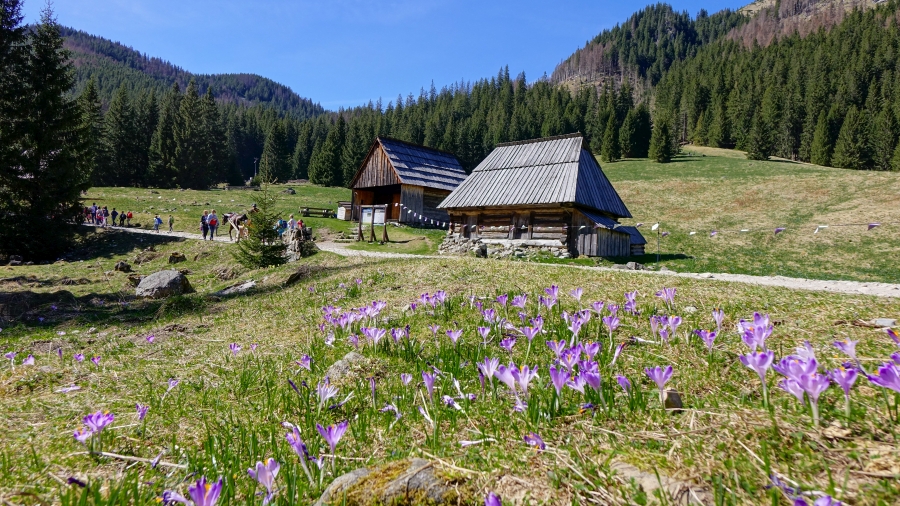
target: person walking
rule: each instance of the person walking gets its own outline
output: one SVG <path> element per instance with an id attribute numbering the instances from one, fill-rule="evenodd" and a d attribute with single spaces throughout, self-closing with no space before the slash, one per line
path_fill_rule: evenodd
<path id="1" fill-rule="evenodd" d="M 119 226 L 124 228 L 126 219 L 126 214 L 127 213 L 123 212 L 119 215 Z"/>
<path id="2" fill-rule="evenodd" d="M 116 226 L 117 218 L 119 214 L 116 209 L 117 208 L 113 208 L 112 212 L 110 214 L 111 218 L 112 226 Z"/>
<path id="3" fill-rule="evenodd" d="M 205 241 L 209 230 L 208 225 L 207 219 L 208 215 L 208 211 L 204 210 L 203 214 L 200 219 L 200 228 L 202 232 L 203 240 Z"/>
<path id="4" fill-rule="evenodd" d="M 158 234 L 159 232 L 159 228 L 162 224 L 163 222 L 159 215 L 157 214 L 154 219 L 154 229 Z"/>
<path id="5" fill-rule="evenodd" d="M 173 215 L 169 215 L 168 222 L 169 228 L 169 232 L 173 232 L 174 230 L 173 231 L 174 220 Z"/>
<path id="6" fill-rule="evenodd" d="M 105 229 L 108 225 L 108 219 L 110 215 L 109 211 L 107 207 L 108 206 L 103 206 L 102 212 L 103 220 L 103 226 Z"/>
<path id="7" fill-rule="evenodd" d="M 214 240 L 219 223 L 218 222 L 218 217 L 214 208 L 209 216 L 207 220 L 209 228 L 209 232 L 210 240 Z"/>
<path id="8" fill-rule="evenodd" d="M 290 214 L 288 222 L 288 229 L 291 230 L 295 230 L 297 227 L 297 222 L 295 219 L 293 214 Z"/>
<path id="9" fill-rule="evenodd" d="M 127 219 L 127 226 L 129 227 L 131 226 L 130 222 L 133 216 L 132 212 L 130 211 L 128 211 L 126 219 Z"/>

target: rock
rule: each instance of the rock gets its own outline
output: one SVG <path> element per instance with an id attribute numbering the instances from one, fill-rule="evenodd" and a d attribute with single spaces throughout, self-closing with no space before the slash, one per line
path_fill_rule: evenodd
<path id="1" fill-rule="evenodd" d="M 488 249 L 486 244 L 482 243 L 476 245 L 473 249 L 476 257 L 481 258 L 487 258 L 488 254 Z"/>
<path id="2" fill-rule="evenodd" d="M 458 479 L 451 484 L 436 472 L 434 463 L 423 459 L 415 458 L 389 463 L 374 469 L 358 469 L 335 479 L 315 504 L 319 506 L 330 504 L 363 505 L 386 504 L 398 505 L 409 504 L 446 504 L 455 503 L 460 499 L 458 491 Z"/>
<path id="3" fill-rule="evenodd" d="M 632 261 L 625 264 L 626 268 L 629 270 L 641 270 L 645 269 L 643 265 L 637 262 Z"/>
<path id="4" fill-rule="evenodd" d="M 616 264 L 611 266 L 612 269 L 623 270 L 628 270 L 628 269 L 627 265 L 623 264 Z"/>
<path id="5" fill-rule="evenodd" d="M 142 279 L 137 286 L 135 294 L 140 297 L 157 298 L 162 298 L 194 292 L 186 276 L 175 270 L 164 270 L 152 274 Z"/>
<path id="6" fill-rule="evenodd" d="M 896 319 L 884 318 L 878 318 L 874 320 L 871 323 L 877 327 L 885 328 L 883 327 L 896 327 L 897 323 Z"/>
<path id="7" fill-rule="evenodd" d="M 687 306 L 683 308 L 683 312 L 689 314 L 693 314 L 697 312 L 697 308 L 693 306 Z"/>
<path id="8" fill-rule="evenodd" d="M 11 266 L 20 266 L 22 265 L 22 261 L 20 260 L 10 260 L 8 265 Z"/>
<path id="9" fill-rule="evenodd" d="M 217 292 L 213 293 L 213 295 L 218 297 L 235 295 L 242 294 L 247 292 L 256 286 L 256 281 L 250 280 L 243 283 L 231 286 Z"/>
<path id="10" fill-rule="evenodd" d="M 663 266 L 659 268 L 659 272 L 676 272 L 674 271 L 665 266 Z"/>
<path id="11" fill-rule="evenodd" d="M 28 266 L 32 266 L 36 264 L 32 261 L 27 261 L 29 262 L 26 262 L 22 265 Z"/>
<path id="12" fill-rule="evenodd" d="M 667 390 L 664 405 L 666 410 L 669 410 L 675 412 L 683 412 L 683 403 L 679 393 L 674 390 Z"/>
<path id="13" fill-rule="evenodd" d="M 114 270 L 119 272 L 128 273 L 132 271 L 132 270 L 131 266 L 127 263 L 123 261 L 120 261 L 115 264 L 114 269 Z"/>
<path id="14" fill-rule="evenodd" d="M 308 265 L 304 264 L 299 267 L 295 272 L 290 275 L 284 283 L 284 286 L 290 286 L 309 277 L 315 270 Z"/>
<path id="15" fill-rule="evenodd" d="M 284 190 L 281 193 L 285 194 L 294 195 L 296 194 L 296 191 L 292 188 L 288 188 Z"/>
<path id="16" fill-rule="evenodd" d="M 127 279 L 132 285 L 133 286 L 137 287 L 145 276 L 138 274 L 130 274 Z"/>
<path id="17" fill-rule="evenodd" d="M 169 257 L 168 262 L 170 264 L 174 264 L 186 261 L 187 260 L 185 256 L 181 253 L 177 252 L 173 252 Z"/>
<path id="18" fill-rule="evenodd" d="M 215 270 L 216 277 L 221 280 L 225 281 L 233 279 L 238 276 L 240 270 L 240 266 L 235 266 L 231 267 L 222 267 Z"/>
<path id="19" fill-rule="evenodd" d="M 333 364 L 326 370 L 325 376 L 329 377 L 329 378 L 332 383 L 337 382 L 351 374 L 355 368 L 357 369 L 367 362 L 367 359 L 363 356 L 353 351 L 347 353 L 344 357 Z"/>

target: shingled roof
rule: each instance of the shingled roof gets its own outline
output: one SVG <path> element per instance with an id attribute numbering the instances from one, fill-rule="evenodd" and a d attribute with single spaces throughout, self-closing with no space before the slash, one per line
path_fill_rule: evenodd
<path id="1" fill-rule="evenodd" d="M 549 204 L 570 204 L 607 213 L 620 218 L 630 218 L 631 214 L 589 151 L 582 146 L 583 139 L 580 133 L 562 136 L 500 144 L 474 170 L 471 175 L 440 204 L 439 208 L 462 208 Z"/>
<path id="2" fill-rule="evenodd" d="M 390 160 L 392 166 L 401 184 L 427 187 L 452 191 L 466 179 L 466 174 L 456 157 L 450 153 L 384 137 L 378 137 L 372 147 L 373 150 L 380 144 Z M 350 186 L 354 188 L 362 170 L 356 176 Z"/>

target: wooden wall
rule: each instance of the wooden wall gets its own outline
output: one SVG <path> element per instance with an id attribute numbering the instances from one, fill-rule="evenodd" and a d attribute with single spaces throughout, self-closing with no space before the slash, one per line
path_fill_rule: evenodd
<path id="1" fill-rule="evenodd" d="M 379 144 L 372 152 L 370 156 L 365 160 L 363 168 L 352 186 L 353 189 L 362 189 L 374 187 L 395 185 L 401 184 L 391 164 L 389 159 Z"/>
<path id="2" fill-rule="evenodd" d="M 631 255 L 631 239 L 629 234 L 620 232 L 602 227 L 595 227 L 595 222 L 577 211 L 573 220 L 573 226 L 570 232 L 570 244 L 580 255 L 606 257 L 626 257 Z"/>

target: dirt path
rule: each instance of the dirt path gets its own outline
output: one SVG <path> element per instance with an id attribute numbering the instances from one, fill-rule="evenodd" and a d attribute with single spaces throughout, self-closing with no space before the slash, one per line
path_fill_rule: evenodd
<path id="1" fill-rule="evenodd" d="M 754 285 L 783 287 L 793 289 L 895 298 L 900 298 L 900 284 L 869 282 L 808 279 L 779 276 L 758 276 L 722 273 L 684 273 L 669 271 L 634 271 L 620 270 L 602 267 L 577 266 L 552 264 L 556 268 L 574 268 L 597 271 L 611 271 L 636 275 L 670 276 L 742 283 Z M 320 242 L 316 244 L 321 250 L 348 257 L 421 259 L 421 258 L 461 260 L 465 257 L 430 255 L 418 255 L 398 253 L 364 251 L 349 249 L 346 243 Z M 111 230 L 133 233 L 166 236 L 197 240 L 202 240 L 202 235 L 184 232 L 156 232 L 151 230 L 120 228 L 116 227 Z M 219 235 L 215 243 L 230 243 L 228 237 Z"/>

